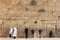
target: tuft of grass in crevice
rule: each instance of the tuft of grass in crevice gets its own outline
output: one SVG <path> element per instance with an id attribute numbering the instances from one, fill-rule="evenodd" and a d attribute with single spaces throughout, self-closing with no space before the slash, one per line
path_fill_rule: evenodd
<path id="1" fill-rule="evenodd" d="M 31 0 L 31 5 L 36 5 L 37 3 L 37 1 L 35 0 Z"/>
<path id="2" fill-rule="evenodd" d="M 38 12 L 45 12 L 45 9 L 39 9 Z"/>

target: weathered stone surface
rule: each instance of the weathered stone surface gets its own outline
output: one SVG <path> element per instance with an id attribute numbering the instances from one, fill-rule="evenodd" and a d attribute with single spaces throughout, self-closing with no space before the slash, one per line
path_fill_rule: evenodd
<path id="1" fill-rule="evenodd" d="M 16 37 L 25 37 L 24 34 L 25 36 L 24 32 L 24 28 L 27 27 L 29 28 L 29 35 L 30 33 L 29 37 L 31 37 L 31 33 L 30 30 L 33 29 L 34 29 L 38 36 L 38 29 L 41 28 L 42 28 L 43 32 L 42 33 L 42 37 L 48 37 L 50 29 L 51 30 L 52 30 L 54 34 L 54 37 L 59 37 L 56 35 L 59 35 L 58 31 L 57 34 L 55 30 L 55 25 L 57 25 L 58 17 L 59 15 L 60 17 L 60 4 L 59 6 L 60 2 L 59 0 L 35 0 L 37 1 L 36 5 L 31 5 L 31 1 L 33 0 L 0 0 L 0 18 L 1 22 L 0 23 L 2 28 L 0 30 L 0 36 L 4 37 L 5 35 L 6 37 L 10 35 L 8 35 L 9 31 L 8 33 L 10 27 L 12 27 L 16 26 L 18 30 L 18 36 Z M 44 11 L 39 12 L 40 9 L 44 9 L 46 11 L 42 12 Z M 37 23 L 36 24 L 33 22 L 37 21 Z M 57 27 L 59 27 L 58 25 Z M 59 30 L 59 29 L 58 28 L 58 30 Z"/>

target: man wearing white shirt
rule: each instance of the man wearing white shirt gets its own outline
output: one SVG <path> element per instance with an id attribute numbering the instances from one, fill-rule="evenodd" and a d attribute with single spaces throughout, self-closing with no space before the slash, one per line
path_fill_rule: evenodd
<path id="1" fill-rule="evenodd" d="M 12 37 L 13 28 L 11 27 L 9 31 L 9 37 Z"/>
<path id="2" fill-rule="evenodd" d="M 13 29 L 12 35 L 14 39 L 16 38 L 17 34 L 17 28 L 15 26 Z"/>

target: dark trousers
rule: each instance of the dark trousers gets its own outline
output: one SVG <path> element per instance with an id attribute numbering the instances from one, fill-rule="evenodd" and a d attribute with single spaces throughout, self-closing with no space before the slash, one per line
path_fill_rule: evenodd
<path id="1" fill-rule="evenodd" d="M 13 38 L 16 39 L 15 35 Z"/>
<path id="2" fill-rule="evenodd" d="M 39 38 L 41 38 L 41 34 L 39 34 Z"/>
<path id="3" fill-rule="evenodd" d="M 25 37 L 28 38 L 28 33 L 25 33 Z"/>
<path id="4" fill-rule="evenodd" d="M 34 37 L 34 33 L 32 33 L 32 37 Z"/>
<path id="5" fill-rule="evenodd" d="M 50 38 L 54 36 L 53 35 L 49 35 Z"/>
<path id="6" fill-rule="evenodd" d="M 9 37 L 11 37 L 11 34 L 9 34 Z"/>

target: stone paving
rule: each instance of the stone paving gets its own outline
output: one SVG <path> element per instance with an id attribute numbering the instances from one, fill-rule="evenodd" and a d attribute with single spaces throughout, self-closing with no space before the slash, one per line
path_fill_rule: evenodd
<path id="1" fill-rule="evenodd" d="M 15 38 L 17 39 L 9 38 L 0 38 L 0 40 L 60 40 L 60 38 L 26 38 L 28 39 L 24 38 Z"/>

